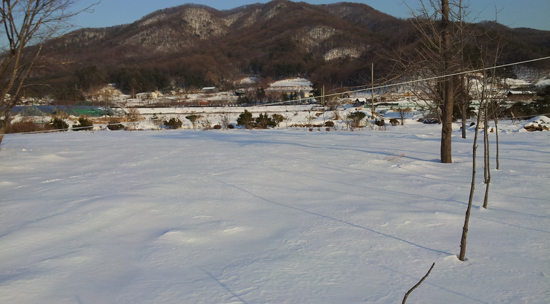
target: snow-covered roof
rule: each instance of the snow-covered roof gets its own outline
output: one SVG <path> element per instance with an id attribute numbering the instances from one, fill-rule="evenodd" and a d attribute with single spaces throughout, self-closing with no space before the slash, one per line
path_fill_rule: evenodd
<path id="1" fill-rule="evenodd" d="M 511 90 L 507 92 L 512 95 L 534 95 L 534 92 L 530 91 L 521 91 L 515 90 Z"/>
<path id="2" fill-rule="evenodd" d="M 507 85 L 508 85 L 512 87 L 524 87 L 529 85 L 530 83 L 522 79 L 517 79 L 507 78 L 505 81 Z"/>
<path id="3" fill-rule="evenodd" d="M 278 81 L 270 85 L 270 87 L 274 88 L 275 87 L 311 87 L 312 83 L 308 80 L 303 78 L 295 78 L 293 79 L 287 79 Z"/>
<path id="4" fill-rule="evenodd" d="M 259 82 L 260 81 L 259 77 L 258 77 L 250 76 L 252 77 L 247 77 L 240 80 L 239 83 L 240 84 L 254 84 Z"/>

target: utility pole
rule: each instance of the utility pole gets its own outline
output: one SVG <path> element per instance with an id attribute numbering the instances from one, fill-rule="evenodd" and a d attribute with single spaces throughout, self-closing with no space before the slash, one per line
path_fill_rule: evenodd
<path id="1" fill-rule="evenodd" d="M 371 69 L 371 92 L 372 104 L 371 115 L 374 120 L 375 111 L 374 100 L 374 65 L 372 62 Z"/>
<path id="2" fill-rule="evenodd" d="M 326 122 L 326 118 L 325 115 L 326 111 L 325 94 L 325 86 L 323 85 L 321 94 L 321 98 L 323 106 L 323 117 L 324 123 Z"/>

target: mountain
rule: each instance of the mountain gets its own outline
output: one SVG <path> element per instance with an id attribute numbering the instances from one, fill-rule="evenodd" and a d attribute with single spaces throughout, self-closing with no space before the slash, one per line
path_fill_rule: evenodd
<path id="1" fill-rule="evenodd" d="M 44 47 L 51 63 L 39 75 L 47 75 L 49 82 L 59 85 L 75 82 L 82 87 L 94 82 L 107 81 L 116 83 L 124 90 L 148 90 L 173 84 L 198 87 L 210 85 L 231 86 L 233 82 L 244 74 L 257 74 L 275 79 L 298 75 L 308 77 L 315 83 L 322 83 L 328 86 L 355 85 L 363 83 L 370 78 L 371 63 L 375 64 L 376 77 L 386 76 L 388 66 L 381 55 L 397 47 L 414 44 L 418 38 L 410 21 L 396 18 L 359 3 L 339 3 L 327 5 L 313 5 L 282 0 L 275 0 L 268 3 L 248 5 L 229 10 L 221 11 L 205 6 L 188 4 L 154 12 L 133 23 L 107 28 L 81 29 L 51 41 Z M 550 32 L 521 29 L 511 29 L 498 25 L 490 28 L 507 36 L 507 51 L 516 59 L 523 59 L 550 54 Z M 478 25 L 489 27 L 488 22 Z M 93 74 L 85 74 L 93 70 Z"/>

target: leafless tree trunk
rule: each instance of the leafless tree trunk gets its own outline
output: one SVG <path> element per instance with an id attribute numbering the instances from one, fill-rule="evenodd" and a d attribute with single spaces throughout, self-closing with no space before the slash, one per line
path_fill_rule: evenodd
<path id="1" fill-rule="evenodd" d="M 462 138 L 465 139 L 467 135 L 466 130 L 466 123 L 468 106 L 467 105 L 468 96 L 465 96 L 464 83 L 465 79 L 464 75 L 461 75 L 460 80 L 460 101 L 462 109 Z M 460 62 L 461 71 L 464 71 L 464 62 L 463 58 L 464 58 L 463 52 L 465 44 L 464 41 L 464 21 L 462 17 L 459 22 L 460 22 L 460 46 L 461 44 L 460 50 L 460 54 L 462 58 Z M 460 9 L 459 15 L 462 16 L 462 5 L 459 5 L 459 11 Z M 469 88 L 468 84 L 465 88 Z"/>
<path id="2" fill-rule="evenodd" d="M 489 101 L 485 101 L 484 110 L 484 181 L 486 185 L 483 207 L 487 210 L 489 189 L 491 180 L 490 163 L 490 153 L 489 130 L 489 106 L 488 108 Z"/>
<path id="3" fill-rule="evenodd" d="M 498 117 L 499 113 L 495 113 L 497 114 L 494 117 L 495 128 L 496 144 L 496 170 L 500 170 L 499 151 L 499 134 L 498 121 Z"/>
<path id="4" fill-rule="evenodd" d="M 454 102 L 453 95 L 453 77 L 446 77 L 444 84 L 443 104 L 442 123 L 441 146 L 441 163 L 452 163 L 452 126 L 453 106 Z M 443 61 L 443 68 L 445 75 L 450 74 L 451 58 L 451 44 L 449 12 L 449 0 L 441 0 L 442 13 L 441 11 L 442 19 L 441 25 L 442 29 L 442 39 L 443 43 L 442 47 Z"/>
<path id="5" fill-rule="evenodd" d="M 467 129 L 467 117 L 468 105 L 466 101 L 467 97 L 465 97 L 463 92 L 462 91 L 461 97 L 462 117 L 461 121 L 462 125 L 462 138 L 465 139 L 467 138 L 466 127 Z M 464 76 L 461 76 L 461 83 L 464 84 Z"/>
<path id="6" fill-rule="evenodd" d="M 477 143 L 479 131 L 479 127 L 481 120 L 483 105 L 481 104 L 485 98 L 485 89 L 483 89 L 481 95 L 480 104 L 478 109 L 477 118 L 477 122 L 475 128 L 475 132 L 473 146 L 472 175 L 470 191 L 468 205 L 467 210 L 465 215 L 465 219 L 461 239 L 460 251 L 459 256 L 459 260 L 465 261 L 466 248 L 467 242 L 467 237 L 470 217 L 471 209 L 473 202 L 473 198 L 475 190 L 476 172 Z"/>
<path id="7" fill-rule="evenodd" d="M 434 262 L 427 273 L 426 274 L 419 282 L 415 285 L 406 293 L 402 302 L 402 304 L 406 304 L 406 301 L 408 297 L 417 287 L 421 285 L 426 278 L 427 278 L 434 267 L 435 266 L 435 262 Z"/>
<path id="8" fill-rule="evenodd" d="M 452 140 L 453 108 L 455 100 L 459 100 L 459 92 L 457 88 L 461 87 L 459 78 L 451 75 L 464 69 L 468 64 L 463 62 L 462 50 L 466 42 L 473 34 L 468 31 L 468 22 L 462 22 L 466 16 L 466 9 L 461 0 L 418 0 L 420 9 L 415 10 L 411 9 L 413 16 L 412 21 L 421 39 L 416 52 L 397 51 L 396 57 L 405 70 L 409 71 L 412 79 L 425 78 L 433 79 L 414 86 L 413 92 L 418 99 L 425 101 L 432 113 L 436 114 L 442 127 L 441 134 L 440 157 L 442 163 L 452 163 Z M 435 79 L 442 76 L 442 79 Z"/>
<path id="9" fill-rule="evenodd" d="M 490 88 L 487 100 L 485 103 L 485 111 L 484 118 L 485 116 L 484 141 L 485 147 L 484 152 L 485 166 L 484 175 L 486 187 L 484 199 L 483 208 L 487 209 L 488 205 L 489 190 L 491 182 L 490 153 L 489 128 L 489 116 L 492 115 L 495 121 L 495 130 L 497 138 L 497 164 L 498 162 L 498 133 L 497 122 L 499 113 L 499 102 L 496 101 L 499 99 L 498 87 L 498 83 L 496 75 L 496 70 L 493 69 L 490 79 Z M 495 52 L 491 55 L 494 55 L 492 64 L 493 68 L 497 66 L 497 61 L 500 54 L 500 42 L 499 42 Z M 484 75 L 487 80 L 487 73 L 485 70 Z M 489 54 L 485 54 L 487 58 L 491 58 Z M 489 110 L 489 105 L 491 105 L 491 113 Z"/>
<path id="10" fill-rule="evenodd" d="M 8 123 L 7 118 L 11 110 L 21 98 L 22 89 L 36 65 L 41 54 L 43 44 L 50 38 L 62 34 L 69 26 L 66 20 L 85 10 L 74 12 L 69 12 L 70 7 L 79 0 L 2 0 L 0 7 L 0 30 L 4 35 L 2 46 L 3 55 L 0 60 L 0 117 L 3 121 L 0 127 L 0 143 Z M 7 94 L 12 94 L 7 98 Z"/>

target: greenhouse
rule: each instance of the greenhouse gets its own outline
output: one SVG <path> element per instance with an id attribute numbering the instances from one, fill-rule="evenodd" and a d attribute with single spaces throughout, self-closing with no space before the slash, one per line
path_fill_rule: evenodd
<path id="1" fill-rule="evenodd" d="M 87 106 L 16 106 L 10 111 L 11 115 L 32 116 L 48 116 L 59 115 L 65 113 L 68 115 L 77 116 L 102 117 L 107 111 L 107 115 L 112 115 L 115 113 L 111 108 Z"/>

